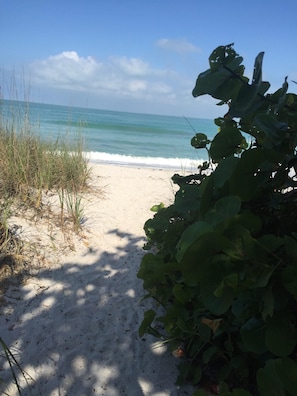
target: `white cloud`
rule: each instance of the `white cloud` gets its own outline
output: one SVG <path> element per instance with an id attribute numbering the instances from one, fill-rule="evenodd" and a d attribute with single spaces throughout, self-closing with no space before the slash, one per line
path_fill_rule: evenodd
<path id="1" fill-rule="evenodd" d="M 184 39 L 174 39 L 162 38 L 156 42 L 156 45 L 161 48 L 175 52 L 180 53 L 187 53 L 200 52 L 200 49 L 186 40 Z"/>
<path id="2" fill-rule="evenodd" d="M 95 61 L 95 59 L 89 56 L 88 58 L 79 57 L 75 51 L 65 51 L 57 55 L 51 56 L 44 60 L 34 62 L 31 66 L 32 75 L 34 80 L 39 83 L 66 88 L 77 81 L 84 82 L 94 75 L 100 69 L 101 65 Z"/>
<path id="3" fill-rule="evenodd" d="M 164 95 L 171 94 L 173 89 L 171 85 L 174 73 L 168 70 L 155 69 L 141 59 L 136 58 L 118 57 L 113 57 L 100 61 L 95 60 L 92 56 L 85 57 L 81 57 L 74 51 L 65 51 L 57 55 L 51 56 L 46 59 L 34 62 L 31 66 L 31 77 L 33 82 L 45 86 L 66 90 L 95 93 L 99 94 L 101 93 L 125 97 L 129 96 L 134 97 L 139 97 L 143 94 L 147 99 L 156 93 Z"/>
<path id="4" fill-rule="evenodd" d="M 151 71 L 149 65 L 145 62 L 140 59 L 134 58 L 121 57 L 117 58 L 118 57 L 113 57 L 112 60 L 114 64 L 119 66 L 119 68 L 121 68 L 123 72 L 127 73 L 127 75 L 136 76 L 144 76 L 150 74 Z"/>
<path id="5" fill-rule="evenodd" d="M 198 116 L 207 117 L 204 102 L 200 99 L 195 101 L 191 94 L 196 76 L 191 77 L 183 75 L 174 70 L 163 68 L 157 68 L 142 59 L 134 57 L 122 57 L 114 56 L 99 60 L 91 56 L 83 57 L 74 51 L 65 51 L 59 54 L 54 55 L 42 60 L 36 61 L 30 65 L 30 80 L 34 91 L 40 92 L 43 97 L 42 101 L 63 104 L 70 98 L 75 101 L 77 106 L 84 105 L 87 99 L 89 106 L 118 110 L 168 114 L 194 114 Z"/>

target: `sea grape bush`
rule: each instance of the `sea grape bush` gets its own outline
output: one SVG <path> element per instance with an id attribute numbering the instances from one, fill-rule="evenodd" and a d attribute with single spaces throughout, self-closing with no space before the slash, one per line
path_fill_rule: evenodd
<path id="1" fill-rule="evenodd" d="M 219 131 L 211 141 L 204 133 L 197 133 L 190 142 L 195 149 L 207 149 L 209 159 L 199 166 L 196 174 L 181 176 L 176 174 L 171 178 L 179 187 L 173 204 L 166 208 L 163 204 L 154 206 L 155 215 L 144 224 L 147 237 L 146 250 L 155 247 L 154 252 L 147 252 L 143 257 L 138 274 L 149 297 L 153 298 L 163 310 L 158 316 L 159 309 L 151 309 L 146 312 L 139 330 L 140 336 L 149 333 L 166 340 L 181 358 L 178 383 L 190 382 L 196 386 L 195 396 L 204 395 L 208 383 L 212 386 L 211 390 L 222 395 L 244 396 L 297 395 L 297 158 L 296 154 L 297 134 L 297 95 L 288 92 L 287 77 L 279 90 L 267 94 L 270 84 L 262 80 L 263 52 L 256 57 L 251 82 L 244 74 L 243 58 L 237 54 L 232 45 L 217 47 L 209 57 L 209 69 L 198 76 L 193 92 L 194 97 L 207 94 L 218 100 L 218 105 L 228 105 L 228 110 L 224 117 L 214 119 Z"/>

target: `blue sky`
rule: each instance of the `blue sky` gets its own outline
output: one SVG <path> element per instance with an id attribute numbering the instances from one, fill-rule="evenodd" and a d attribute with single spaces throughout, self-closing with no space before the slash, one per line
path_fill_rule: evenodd
<path id="1" fill-rule="evenodd" d="M 198 74 L 208 68 L 208 58 L 213 49 L 220 45 L 235 43 L 234 48 L 243 57 L 247 76 L 251 75 L 255 57 L 261 51 L 265 52 L 263 78 L 271 82 L 272 90 L 280 87 L 287 74 L 290 80 L 297 80 L 297 0 L 269 1 L 265 0 L 233 1 L 214 0 L 210 1 L 188 0 L 38 0 L 0 0 L 1 12 L 0 35 L 0 75 L 1 95 L 8 99 L 30 100 L 36 102 L 146 113 L 212 118 L 220 115 L 223 110 L 215 105 L 215 101 L 206 96 L 194 99 L 191 94 Z M 295 84 L 291 83 L 290 88 L 293 93 L 297 91 Z"/>

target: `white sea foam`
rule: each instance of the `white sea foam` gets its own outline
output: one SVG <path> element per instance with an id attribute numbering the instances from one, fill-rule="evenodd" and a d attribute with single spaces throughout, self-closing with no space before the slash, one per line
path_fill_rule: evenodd
<path id="1" fill-rule="evenodd" d="M 198 168 L 196 167 L 204 161 L 201 160 L 196 160 L 184 158 L 173 158 L 151 157 L 130 156 L 128 155 L 111 154 L 103 152 L 87 152 L 86 155 L 90 162 L 97 163 L 116 164 L 120 165 L 139 166 L 153 168 L 169 169 L 194 171 Z"/>

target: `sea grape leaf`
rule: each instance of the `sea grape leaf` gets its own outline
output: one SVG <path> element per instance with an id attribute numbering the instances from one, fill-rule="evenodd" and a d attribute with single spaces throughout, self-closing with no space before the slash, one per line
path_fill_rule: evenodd
<path id="1" fill-rule="evenodd" d="M 280 364 L 276 366 L 276 370 L 278 374 L 281 379 L 284 386 L 288 393 L 292 396 L 297 396 L 297 366 L 296 361 L 293 360 L 289 358 L 285 358 L 281 359 L 281 364 Z"/>
<path id="2" fill-rule="evenodd" d="M 197 133 L 191 140 L 191 145 L 195 148 L 197 149 L 204 148 L 210 143 L 210 141 L 205 134 L 201 133 Z"/>
<path id="3" fill-rule="evenodd" d="M 176 384 L 179 385 L 183 385 L 189 381 L 189 379 L 197 384 L 200 381 L 202 373 L 201 372 L 201 368 L 197 365 L 190 364 L 189 362 L 185 362 L 181 364 L 180 364 L 178 368 L 179 369 L 179 373 Z M 201 394 L 204 396 L 207 394 Z"/>
<path id="4" fill-rule="evenodd" d="M 235 196 L 228 196 L 222 198 L 216 202 L 213 209 L 207 212 L 204 218 L 204 220 L 215 227 L 219 224 L 225 222 L 223 221 L 228 220 L 239 212 L 241 204 L 239 198 Z"/>
<path id="5" fill-rule="evenodd" d="M 267 360 L 264 367 L 259 369 L 256 376 L 257 380 L 258 390 L 261 396 L 265 396 L 269 395 L 274 396 L 286 396 L 286 391 L 285 393 L 284 385 L 277 372 L 278 366 L 281 366 L 281 359 L 271 359 Z"/>
<path id="6" fill-rule="evenodd" d="M 227 64 L 232 69 L 238 67 L 241 63 L 243 59 L 241 56 L 239 56 L 233 48 L 234 43 L 233 43 L 223 46 L 219 46 L 215 49 L 214 49 L 209 57 L 209 62 L 210 68 L 213 72 L 214 71 L 218 70 L 222 65 Z"/>
<path id="7" fill-rule="evenodd" d="M 234 295 L 232 289 L 226 286 L 222 291 L 222 292 L 219 298 L 214 294 L 217 287 L 216 283 L 205 279 L 201 284 L 201 296 L 202 300 L 206 307 L 212 313 L 219 316 L 226 312 L 231 306 Z"/>
<path id="8" fill-rule="evenodd" d="M 225 102 L 234 97 L 236 97 L 239 89 L 242 84 L 238 77 L 243 75 L 244 67 L 240 66 L 243 58 L 236 53 L 230 44 L 226 46 L 219 46 L 213 51 L 209 58 L 209 62 L 210 68 L 204 72 L 199 74 L 194 88 L 192 92 L 193 96 L 196 97 L 204 94 L 208 94 L 215 98 L 219 99 Z"/>
<path id="9" fill-rule="evenodd" d="M 206 390 L 199 388 L 201 389 L 198 389 L 194 392 L 192 396 L 208 396 L 208 392 L 206 392 Z"/>
<path id="10" fill-rule="evenodd" d="M 282 272 L 281 276 L 282 282 L 287 291 L 294 296 L 294 297 L 297 302 L 297 270 L 296 265 L 292 265 L 287 266 Z"/>
<path id="11" fill-rule="evenodd" d="M 275 100 L 277 97 L 277 104 L 273 106 L 274 110 L 274 114 L 278 114 L 280 110 L 284 105 L 286 101 L 287 95 L 288 86 L 289 86 L 287 82 L 287 77 L 285 77 L 285 80 L 281 88 L 274 93 L 271 98 L 273 100 Z"/>
<path id="12" fill-rule="evenodd" d="M 236 388 L 232 390 L 232 393 L 228 394 L 230 395 L 227 395 L 224 393 L 225 396 L 252 396 L 249 392 L 241 388 Z"/>
<path id="13" fill-rule="evenodd" d="M 274 252 L 284 245 L 284 239 L 280 237 L 276 236 L 272 234 L 266 234 L 258 238 L 258 242 L 261 247 L 265 250 L 270 252 Z"/>
<path id="14" fill-rule="evenodd" d="M 209 327 L 202 322 L 201 323 L 199 327 L 199 337 L 203 343 L 209 342 L 211 338 L 211 334 L 212 334 L 210 327 Z"/>
<path id="15" fill-rule="evenodd" d="M 159 212 L 160 210 L 165 208 L 165 207 L 164 203 L 161 202 L 160 204 L 156 205 L 155 205 L 149 209 L 153 212 Z"/>
<path id="16" fill-rule="evenodd" d="M 143 337 L 146 332 L 148 332 L 149 329 L 156 315 L 156 313 L 154 310 L 150 309 L 144 313 L 144 318 L 139 328 L 139 336 L 142 337 Z"/>
<path id="17" fill-rule="evenodd" d="M 236 99 L 231 102 L 229 106 L 229 110 L 227 114 L 229 118 L 243 118 L 248 116 L 252 114 L 263 105 L 264 97 L 264 93 L 269 89 L 270 85 L 268 82 L 262 82 L 260 86 L 258 87 L 253 86 L 249 85 L 242 86 L 242 87 Z M 253 135 L 250 131 L 247 132 Z"/>
<path id="18" fill-rule="evenodd" d="M 188 302 L 192 299 L 195 294 L 195 290 L 182 284 L 175 284 L 173 288 L 173 293 L 176 299 L 183 304 L 187 303 Z"/>
<path id="19" fill-rule="evenodd" d="M 259 86 L 261 84 L 262 80 L 262 66 L 264 54 L 264 52 L 260 52 L 257 56 L 255 60 L 254 67 L 252 82 L 252 86 L 253 85 Z"/>
<path id="20" fill-rule="evenodd" d="M 214 185 L 215 187 L 219 188 L 223 186 L 230 178 L 234 171 L 238 163 L 239 159 L 240 158 L 236 157 L 230 156 L 220 161 L 213 173 Z"/>
<path id="21" fill-rule="evenodd" d="M 226 287 L 234 289 L 238 286 L 238 274 L 232 273 L 225 277 L 215 290 L 214 293 L 215 296 L 220 298 L 220 296 L 221 298 Z"/>
<path id="22" fill-rule="evenodd" d="M 177 212 L 181 215 L 188 214 L 192 212 L 198 211 L 200 206 L 201 192 L 196 184 L 184 184 L 177 192 L 175 197 L 174 208 L 171 218 L 175 217 Z"/>
<path id="23" fill-rule="evenodd" d="M 241 156 L 240 160 L 230 179 L 230 193 L 233 195 L 238 195 L 242 200 L 247 201 L 257 196 L 261 193 L 260 187 L 266 186 L 266 185 L 270 177 L 270 172 L 261 172 L 260 169 L 262 164 L 270 163 L 272 168 L 275 163 L 283 159 L 283 155 L 272 150 L 268 150 L 260 148 L 245 150 Z"/>
<path id="24" fill-rule="evenodd" d="M 239 214 L 232 219 L 230 221 L 231 224 L 236 224 L 240 225 L 249 231 L 250 234 L 253 235 L 252 234 L 260 232 L 262 226 L 261 219 L 257 216 L 252 213 L 248 212 L 242 213 L 241 211 Z"/>
<path id="25" fill-rule="evenodd" d="M 211 262 L 215 256 L 223 251 L 224 247 L 230 243 L 226 237 L 217 232 L 210 232 L 200 237 L 197 241 L 196 241 L 188 248 L 179 264 L 179 267 L 182 273 L 184 281 L 187 285 L 194 285 L 201 282 L 204 278 L 210 271 L 209 267 Z M 215 286 L 213 290 L 218 286 L 219 280 Z M 221 276 L 218 272 L 215 276 Z"/>
<path id="26" fill-rule="evenodd" d="M 224 233 L 230 244 L 224 246 L 223 251 L 228 256 L 232 259 L 238 260 L 242 260 L 253 256 L 254 248 L 254 240 L 249 230 L 240 223 L 235 222 L 231 223 L 227 230 Z"/>
<path id="27" fill-rule="evenodd" d="M 203 180 L 203 181 L 200 185 L 201 198 L 200 203 L 200 215 L 203 216 L 211 207 L 212 209 L 213 199 L 214 187 L 213 178 L 211 174 L 210 176 Z"/>
<path id="28" fill-rule="evenodd" d="M 280 357 L 285 357 L 289 355 L 293 351 L 296 346 L 297 342 L 297 332 L 295 326 L 295 319 L 294 315 L 287 310 L 280 313 L 276 314 L 268 320 L 265 335 L 265 344 L 270 352 Z"/>
<path id="29" fill-rule="evenodd" d="M 217 88 L 230 79 L 230 73 L 226 69 L 222 68 L 218 71 L 214 72 L 211 70 L 207 70 L 199 74 L 197 79 L 196 84 L 192 92 L 193 96 L 196 97 L 206 94 L 208 94 L 215 98 L 220 99 L 226 101 L 229 99 L 229 95 L 225 96 L 224 99 L 216 95 Z"/>
<path id="30" fill-rule="evenodd" d="M 248 319 L 251 315 L 249 311 L 248 312 L 248 308 L 251 304 L 250 303 L 250 293 L 244 293 L 246 294 L 241 293 L 232 303 L 232 312 L 236 318 L 237 318 L 241 321 L 244 321 Z"/>
<path id="31" fill-rule="evenodd" d="M 164 262 L 163 257 L 158 255 L 155 255 L 151 253 L 146 253 L 143 257 L 140 264 L 140 268 L 137 274 L 137 278 L 143 279 L 143 287 L 148 290 L 152 288 L 156 287 L 156 285 L 162 285 L 162 282 L 164 282 L 164 276 L 169 274 L 173 272 L 177 269 L 177 262 L 173 261 Z M 165 291 L 161 287 L 160 292 Z"/>
<path id="32" fill-rule="evenodd" d="M 287 236 L 283 239 L 285 239 L 285 246 L 286 252 L 289 257 L 294 260 L 297 260 L 297 243 L 296 239 L 295 239 L 290 236 Z"/>
<path id="33" fill-rule="evenodd" d="M 252 316 L 242 327 L 240 331 L 241 337 L 248 352 L 258 353 L 263 353 L 267 350 L 265 343 L 265 329 L 263 321 L 259 320 Z"/>
<path id="34" fill-rule="evenodd" d="M 176 258 L 178 262 L 180 262 L 188 248 L 203 235 L 212 231 L 213 231 L 213 227 L 209 224 L 205 222 L 201 221 L 198 221 L 187 228 L 182 235 L 180 241 L 178 242 L 177 249 Z"/>
<path id="35" fill-rule="evenodd" d="M 275 301 L 274 296 L 271 290 L 272 289 L 266 289 L 263 296 L 263 303 L 262 314 L 262 318 L 265 322 L 268 317 L 272 317 L 274 312 L 275 305 Z"/>
<path id="36" fill-rule="evenodd" d="M 165 315 L 160 318 L 158 318 L 159 321 L 164 324 L 164 327 L 167 333 L 171 334 L 175 332 L 178 328 L 178 324 L 179 322 L 183 322 L 188 316 L 188 312 L 183 304 L 178 303 L 180 302 L 175 302 L 175 304 L 169 306 L 165 314 Z"/>
<path id="37" fill-rule="evenodd" d="M 288 128 L 288 124 L 285 122 L 278 121 L 273 115 L 264 113 L 261 113 L 256 115 L 254 119 L 255 124 L 260 130 L 264 132 L 269 142 L 270 142 L 275 145 L 277 145 L 283 141 L 285 137 L 285 132 L 286 132 Z"/>
<path id="38" fill-rule="evenodd" d="M 240 90 L 239 92 L 235 104 L 233 101 L 231 108 L 231 113 L 236 107 L 236 116 L 238 117 L 239 115 L 243 116 L 251 108 L 258 93 L 259 89 L 260 88 L 256 85 L 243 85 Z M 232 113 L 233 117 L 235 114 Z"/>
<path id="39" fill-rule="evenodd" d="M 239 212 L 241 207 L 241 203 L 240 199 L 236 196 L 227 196 L 220 199 L 216 202 L 214 206 L 214 210 L 218 213 L 222 214 L 225 218 L 228 218 L 237 215 Z"/>
<path id="40" fill-rule="evenodd" d="M 242 117 L 249 111 L 254 108 L 255 104 L 258 105 L 258 95 L 262 95 L 269 87 L 264 82 L 264 86 L 262 83 L 262 64 L 263 60 L 264 52 L 260 52 L 255 60 L 253 76 L 251 84 L 242 84 L 237 96 L 236 100 L 231 103 L 229 113 L 229 117 Z"/>
<path id="41" fill-rule="evenodd" d="M 219 161 L 235 154 L 240 153 L 242 149 L 246 147 L 246 141 L 238 129 L 233 127 L 228 127 L 221 130 L 214 138 L 211 144 L 209 151 L 212 158 L 214 162 L 219 162 Z"/>
<path id="42" fill-rule="evenodd" d="M 203 362 L 207 364 L 215 355 L 218 351 L 218 350 L 217 346 L 213 345 L 211 345 L 211 346 L 207 348 L 203 354 Z"/>

